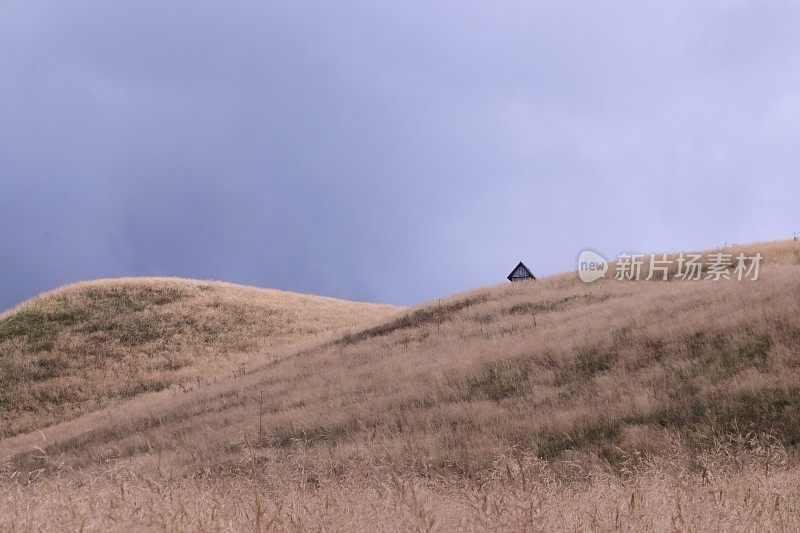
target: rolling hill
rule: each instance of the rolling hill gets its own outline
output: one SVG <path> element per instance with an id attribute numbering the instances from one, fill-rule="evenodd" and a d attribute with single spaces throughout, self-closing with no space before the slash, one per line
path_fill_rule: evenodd
<path id="1" fill-rule="evenodd" d="M 189 382 L 182 387 L 195 387 L 214 376 L 241 369 L 255 353 L 259 362 L 288 347 L 369 324 L 396 312 L 397 308 L 215 282 L 154 278 L 135 278 L 94 281 L 68 286 L 40 296 L 0 316 L 0 437 L 42 427 L 142 394 Z"/>
<path id="2" fill-rule="evenodd" d="M 764 255 L 759 280 L 621 282 L 607 279 L 586 285 L 573 273 L 481 289 L 389 316 L 380 321 L 302 347 L 289 346 L 241 375 L 204 383 L 190 391 L 168 390 L 133 399 L 36 432 L 1 440 L 0 449 L 10 479 L 36 479 L 47 495 L 90 479 L 107 479 L 101 491 L 138 490 L 161 515 L 165 529 L 191 527 L 175 507 L 162 506 L 157 495 L 179 486 L 207 502 L 216 494 L 248 503 L 246 511 L 226 499 L 210 517 L 194 507 L 209 523 L 224 528 L 223 519 L 260 529 L 262 510 L 286 528 L 312 526 L 335 511 L 339 528 L 367 529 L 401 523 L 416 529 L 467 527 L 511 529 L 594 523 L 614 528 L 614 512 L 643 520 L 638 527 L 670 527 L 678 513 L 696 512 L 708 528 L 736 524 L 745 529 L 800 523 L 800 510 L 787 493 L 800 473 L 794 465 L 800 432 L 800 242 L 779 242 L 725 249 L 726 254 Z M 788 501 L 788 515 L 775 515 L 778 499 L 751 487 L 769 486 Z M 724 491 L 739 482 L 724 510 L 714 511 Z M 779 468 L 783 477 L 761 477 Z M 751 472 L 747 457 L 761 461 Z M 573 483 L 594 498 L 583 498 Z M 609 515 L 598 517 L 598 508 L 608 509 Z M 109 524 L 99 514 L 94 524 Z M 64 480 L 47 477 L 57 471 Z M 10 492 L 12 501 L 26 501 Z"/>

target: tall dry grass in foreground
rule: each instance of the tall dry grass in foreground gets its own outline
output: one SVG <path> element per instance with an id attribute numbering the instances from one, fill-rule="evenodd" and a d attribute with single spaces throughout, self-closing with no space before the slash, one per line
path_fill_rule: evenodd
<path id="1" fill-rule="evenodd" d="M 154 457 L 139 463 L 123 462 L 45 477 L 30 485 L 0 483 L 0 529 L 7 531 L 53 530 L 98 531 L 117 530 L 210 531 L 336 530 L 341 531 L 521 531 L 581 530 L 586 531 L 709 531 L 797 531 L 800 527 L 800 466 L 789 464 L 782 448 L 772 442 L 747 437 L 720 443 L 699 459 L 704 468 L 697 469 L 680 450 L 655 460 L 641 462 L 623 475 L 606 469 L 573 465 L 581 474 L 570 480 L 541 459 L 528 456 L 498 458 L 480 486 L 455 477 L 396 474 L 390 464 L 375 462 L 368 456 L 343 475 L 332 471 L 310 482 L 302 471 L 260 467 L 248 462 L 236 475 L 176 475 Z"/>
<path id="2" fill-rule="evenodd" d="M 428 305 L 302 350 L 290 350 L 237 378 L 229 377 L 188 392 L 162 391 L 35 432 L 0 441 L 0 457 L 5 457 L 5 509 L 9 524 L 66 527 L 235 530 L 251 528 L 406 529 L 707 529 L 797 529 L 800 422 L 800 244 L 783 242 L 728 251 L 765 254 L 760 280 L 753 282 L 599 282 L 586 286 L 573 275 L 480 290 Z"/>

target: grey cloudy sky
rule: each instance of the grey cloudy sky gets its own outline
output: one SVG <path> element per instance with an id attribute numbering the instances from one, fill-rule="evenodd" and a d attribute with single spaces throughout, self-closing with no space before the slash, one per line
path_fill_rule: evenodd
<path id="1" fill-rule="evenodd" d="M 465 0 L 432 2 L 217 1 L 39 2 L 24 0 L 0 5 L 0 310 L 67 282 L 104 277 L 152 275 L 206 278 L 355 299 L 412 304 L 500 281 L 521 258 L 539 275 L 573 269 L 578 252 L 586 246 L 605 252 L 681 250 L 789 237 L 800 228 L 797 206 L 800 186 L 800 3 L 775 1 L 475 2 Z"/>

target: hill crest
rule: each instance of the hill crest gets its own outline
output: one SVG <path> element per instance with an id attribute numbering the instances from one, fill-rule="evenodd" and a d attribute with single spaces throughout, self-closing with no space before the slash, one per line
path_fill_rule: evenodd
<path id="1" fill-rule="evenodd" d="M 303 344 L 378 321 L 398 308 L 218 282 L 167 278 L 122 278 L 78 283 L 47 292 L 0 315 L 0 435 L 8 435 L 54 423 L 142 393 L 158 391 L 184 381 L 202 379 L 232 369 L 258 355 L 263 358 L 291 346 Z"/>

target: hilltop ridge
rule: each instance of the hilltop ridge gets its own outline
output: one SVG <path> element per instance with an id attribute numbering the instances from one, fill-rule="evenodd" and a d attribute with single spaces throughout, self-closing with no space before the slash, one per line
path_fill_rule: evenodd
<path id="1" fill-rule="evenodd" d="M 282 349 L 369 324 L 396 312 L 396 307 L 344 301 L 330 298 L 216 282 L 165 278 L 125 278 L 78 283 L 54 290 L 22 304 L 0 316 L 0 437 L 38 428 L 145 393 L 161 390 L 188 380 L 201 381 L 232 371 L 253 357 L 261 361 Z"/>

